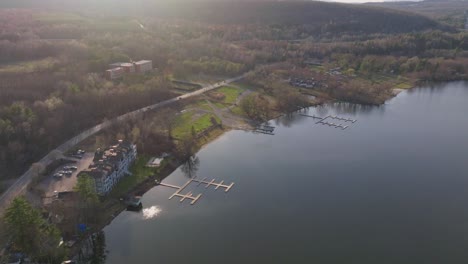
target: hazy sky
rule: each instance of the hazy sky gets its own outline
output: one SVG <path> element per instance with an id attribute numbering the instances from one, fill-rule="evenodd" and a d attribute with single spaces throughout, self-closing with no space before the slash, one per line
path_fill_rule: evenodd
<path id="1" fill-rule="evenodd" d="M 373 2 L 390 2 L 407 1 L 419 1 L 417 0 L 321 0 L 323 1 L 334 2 L 351 3 L 356 3 Z"/>

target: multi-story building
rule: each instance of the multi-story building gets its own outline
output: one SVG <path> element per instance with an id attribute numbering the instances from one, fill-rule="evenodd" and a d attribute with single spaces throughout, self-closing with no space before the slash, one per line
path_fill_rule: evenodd
<path id="1" fill-rule="evenodd" d="M 152 61 L 148 60 L 140 60 L 142 61 L 134 62 L 121 62 L 113 63 L 109 65 L 109 66 L 114 68 L 111 69 L 106 71 L 106 75 L 107 79 L 111 80 L 119 78 L 123 76 L 125 74 L 138 72 L 136 73 L 143 73 L 148 72 L 153 70 Z"/>
<path id="2" fill-rule="evenodd" d="M 107 195 L 120 180 L 120 179 L 131 172 L 127 171 L 136 158 L 137 154 L 136 145 L 120 140 L 119 140 L 118 144 L 107 148 L 103 150 L 99 149 L 95 152 L 94 160 L 87 170 L 82 171 L 79 175 L 88 174 L 94 181 L 96 193 L 102 196 Z"/>
<path id="3" fill-rule="evenodd" d="M 142 61 L 134 62 L 135 66 L 135 68 L 136 72 L 143 73 L 153 70 L 152 61 L 148 60 L 140 60 Z"/>
<path id="4" fill-rule="evenodd" d="M 124 73 L 134 73 L 135 71 L 135 67 L 134 63 L 124 62 L 116 62 L 118 63 L 113 63 L 108 66 L 113 67 L 119 67 L 123 69 Z"/>
<path id="5" fill-rule="evenodd" d="M 106 78 L 110 80 L 113 80 L 122 77 L 124 73 L 124 69 L 121 67 L 117 67 L 115 68 L 111 68 L 113 69 L 106 70 Z"/>

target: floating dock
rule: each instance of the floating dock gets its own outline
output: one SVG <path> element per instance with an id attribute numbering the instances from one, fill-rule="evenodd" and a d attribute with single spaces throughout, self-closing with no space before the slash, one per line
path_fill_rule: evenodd
<path id="1" fill-rule="evenodd" d="M 269 135 L 274 135 L 274 133 L 275 127 L 267 125 L 259 125 L 252 131 L 259 133 L 261 133 Z"/>
<path id="2" fill-rule="evenodd" d="M 351 122 L 353 123 L 357 122 L 357 120 L 348 118 L 345 118 L 337 116 L 329 116 L 329 118 L 330 118 L 343 121 L 347 122 Z"/>
<path id="3" fill-rule="evenodd" d="M 307 117 L 310 117 L 316 119 L 325 119 L 322 117 L 316 116 L 314 115 L 300 114 L 299 115 Z"/>
<path id="4" fill-rule="evenodd" d="M 212 185 L 215 186 L 216 186 L 215 189 L 216 190 L 221 187 L 221 188 L 225 188 L 225 192 L 227 192 L 231 189 L 234 184 L 235 183 L 232 183 L 229 185 L 222 184 L 225 182 L 223 181 L 222 181 L 218 183 L 215 182 L 215 179 L 210 180 L 212 181 L 207 182 L 205 177 L 204 179 L 200 180 L 195 179 L 191 180 L 194 182 L 198 182 L 198 185 L 202 184 L 206 184 L 205 188 L 207 188 Z"/>
<path id="5" fill-rule="evenodd" d="M 206 181 L 207 178 L 203 178 L 202 180 L 195 179 L 191 179 L 187 181 L 184 185 L 180 186 L 173 185 L 169 184 L 156 182 L 159 185 L 175 189 L 178 189 L 168 198 L 169 200 L 175 197 L 181 197 L 180 202 L 182 202 L 187 199 L 187 200 L 191 200 L 190 204 L 192 205 L 194 204 L 201 198 L 202 194 L 195 195 L 194 196 L 192 192 L 188 192 L 187 194 L 181 194 L 182 191 L 189 185 L 193 182 L 194 182 L 198 183 L 197 187 L 201 184 L 206 184 L 205 188 L 207 188 L 211 186 L 214 186 L 216 190 L 220 188 L 224 188 L 226 193 L 227 192 L 233 187 L 234 183 L 232 181 L 232 183 L 228 185 L 224 184 L 224 181 L 216 182 L 214 178 L 210 181 Z"/>
<path id="6" fill-rule="evenodd" d="M 340 120 L 341 121 L 354 123 L 358 121 L 357 120 L 348 118 L 345 118 L 337 116 L 333 116 L 329 115 L 325 117 L 321 117 L 313 115 L 301 114 L 298 115 L 309 117 L 320 120 L 315 123 L 318 124 L 326 125 L 337 128 L 341 128 L 343 130 L 347 129 L 349 127 L 348 125 L 338 124 L 332 123 L 324 120 L 331 118 L 330 119 Z"/>

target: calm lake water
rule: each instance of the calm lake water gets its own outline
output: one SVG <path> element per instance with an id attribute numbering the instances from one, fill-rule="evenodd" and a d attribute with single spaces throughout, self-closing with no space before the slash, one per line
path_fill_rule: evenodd
<path id="1" fill-rule="evenodd" d="M 315 124 L 316 120 L 298 115 L 269 122 L 276 127 L 276 136 L 272 136 L 232 130 L 197 153 L 200 163 L 197 175 L 236 183 L 229 193 L 192 184 L 186 191 L 192 190 L 194 194 L 203 193 L 201 199 L 192 207 L 188 201 L 179 204 L 178 199 L 167 200 L 175 190 L 160 186 L 153 188 L 143 198 L 144 211 L 140 213 L 123 212 L 104 230 L 108 249 L 107 263 L 278 263 L 389 264 L 468 263 L 468 83 L 456 82 L 442 85 L 415 89 L 400 94 L 380 107 L 369 107 L 340 103 L 310 109 L 308 113 L 323 116 L 338 115 L 359 120 L 346 130 Z M 179 168 L 163 182 L 182 186 L 188 179 Z"/>

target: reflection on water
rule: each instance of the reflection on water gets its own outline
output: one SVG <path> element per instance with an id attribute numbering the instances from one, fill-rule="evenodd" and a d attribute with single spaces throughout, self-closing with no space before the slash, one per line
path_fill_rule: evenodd
<path id="1" fill-rule="evenodd" d="M 328 104 L 318 107 L 318 111 L 324 110 L 323 111 L 327 113 L 329 109 L 333 109 L 333 111 L 337 114 L 353 114 L 351 115 L 360 114 L 366 114 L 375 113 L 377 109 L 381 113 L 383 113 L 385 109 L 385 105 L 379 106 L 354 104 L 345 102 L 334 102 L 336 103 Z"/>
<path id="2" fill-rule="evenodd" d="M 358 115 L 369 115 L 384 114 L 386 105 L 379 106 L 365 105 L 360 105 L 344 102 L 332 102 L 334 103 L 329 103 L 315 107 L 307 108 L 302 109 L 296 112 L 284 115 L 274 121 L 270 121 L 270 123 L 273 123 L 278 126 L 291 127 L 296 124 L 306 121 L 310 121 L 310 118 L 299 115 L 296 113 L 308 114 L 311 109 L 315 111 L 317 116 L 325 117 L 331 114 L 339 115 L 343 115 L 343 117 L 348 117 Z"/>
<path id="3" fill-rule="evenodd" d="M 157 206 L 152 206 L 148 208 L 144 208 L 142 211 L 143 215 L 143 219 L 147 220 L 150 219 L 154 218 L 160 214 L 162 210 Z"/>
<path id="4" fill-rule="evenodd" d="M 200 165 L 200 161 L 198 157 L 196 155 L 192 155 L 181 165 L 181 169 L 185 176 L 189 178 L 193 178 L 196 177 L 196 173 Z"/>
<path id="5" fill-rule="evenodd" d="M 227 193 L 222 190 L 193 184 L 185 190 L 203 194 L 203 201 L 193 205 L 168 199 L 175 189 L 157 186 L 143 196 L 143 202 L 163 208 L 164 213 L 158 215 L 156 208 L 144 210 L 150 216 L 157 217 L 157 221 L 143 221 L 141 216 L 125 212 L 118 216 L 105 230 L 108 249 L 106 264 L 147 263 L 189 263 L 194 264 L 221 263 L 225 264 L 256 263 L 385 264 L 416 264 L 465 263 L 468 258 L 468 176 L 468 169 L 466 165 L 468 124 L 468 83 L 446 83 L 446 89 L 424 88 L 402 93 L 381 107 L 363 106 L 341 103 L 331 103 L 302 113 L 319 116 L 336 115 L 359 120 L 345 130 L 315 124 L 319 120 L 297 114 L 269 122 L 276 127 L 274 136 L 236 131 L 230 131 L 198 152 L 199 165 L 195 166 L 194 160 L 174 172 L 164 181 L 181 187 L 194 174 L 226 182 L 235 182 L 235 187 Z"/>
<path id="6" fill-rule="evenodd" d="M 106 247 L 106 243 L 105 232 L 101 231 L 90 236 L 87 240 L 83 242 L 83 246 L 80 251 L 78 255 L 78 261 L 79 263 L 102 264 L 106 262 L 107 254 Z"/>

